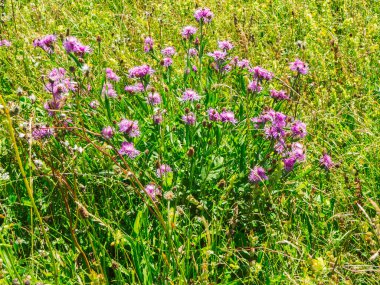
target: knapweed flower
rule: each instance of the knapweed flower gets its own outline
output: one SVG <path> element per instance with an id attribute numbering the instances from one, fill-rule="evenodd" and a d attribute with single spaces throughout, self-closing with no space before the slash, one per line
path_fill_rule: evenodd
<path id="1" fill-rule="evenodd" d="M 106 75 L 107 79 L 108 79 L 112 81 L 118 82 L 120 79 L 120 77 L 115 74 L 117 73 L 113 73 L 115 72 L 110 68 L 106 68 Z"/>
<path id="2" fill-rule="evenodd" d="M 251 171 L 248 177 L 249 181 L 252 183 L 257 183 L 266 180 L 268 180 L 268 176 L 267 176 L 264 168 L 260 166 L 255 166 Z"/>
<path id="3" fill-rule="evenodd" d="M 307 134 L 306 128 L 306 124 L 300 121 L 297 121 L 293 123 L 291 127 L 291 130 L 293 137 L 298 138 L 304 138 Z"/>
<path id="4" fill-rule="evenodd" d="M 112 127 L 110 126 L 106 126 L 108 127 L 103 128 L 101 134 L 102 132 L 102 136 L 106 139 L 109 139 L 113 137 L 114 133 L 114 131 Z"/>
<path id="5" fill-rule="evenodd" d="M 114 89 L 113 85 L 110 83 L 105 83 L 102 90 L 102 94 L 104 95 L 112 98 L 116 98 L 117 96 L 117 94 L 115 90 Z"/>
<path id="6" fill-rule="evenodd" d="M 221 120 L 221 116 L 220 115 L 215 109 L 211 108 L 206 112 L 208 112 L 209 120 L 214 121 L 219 121 Z"/>
<path id="7" fill-rule="evenodd" d="M 46 102 L 45 101 L 44 108 L 47 112 L 48 111 L 49 116 L 52 116 L 56 113 L 54 112 L 63 108 L 66 100 L 66 97 L 61 97 L 56 99 L 54 98 Z"/>
<path id="8" fill-rule="evenodd" d="M 254 80 L 250 82 L 249 83 L 247 87 L 248 91 L 252 92 L 253 93 L 257 93 L 261 92 L 263 88 L 262 87 L 256 80 Z"/>
<path id="9" fill-rule="evenodd" d="M 49 81 L 45 86 L 45 89 L 52 94 L 55 99 L 60 100 L 61 96 L 69 92 L 70 91 L 75 91 L 77 86 L 76 82 L 71 81 L 70 78 L 66 77 L 66 70 L 63 68 L 55 68 L 49 73 L 48 77 Z"/>
<path id="10" fill-rule="evenodd" d="M 161 62 L 161 65 L 165 67 L 168 67 L 172 65 L 173 63 L 173 59 L 169 57 L 164 58 Z"/>
<path id="11" fill-rule="evenodd" d="M 155 93 L 151 92 L 153 93 L 148 94 L 147 98 L 147 102 L 151 105 L 157 105 L 161 103 L 161 97 L 158 93 L 154 92 Z"/>
<path id="12" fill-rule="evenodd" d="M 146 37 L 144 41 L 144 52 L 149 52 L 153 50 L 153 46 L 154 42 L 152 38 L 150 37 Z"/>
<path id="13" fill-rule="evenodd" d="M 293 143 L 291 146 L 291 150 L 288 152 L 287 157 L 283 159 L 284 167 L 285 171 L 289 172 L 292 171 L 296 162 L 302 162 L 304 161 L 306 156 L 305 157 L 304 149 L 303 145 L 299 143 Z"/>
<path id="14" fill-rule="evenodd" d="M 168 173 L 172 172 L 172 170 L 170 166 L 165 164 L 162 164 L 156 171 L 157 178 L 158 176 L 159 178 L 163 177 Z"/>
<path id="15" fill-rule="evenodd" d="M 0 41 L 0 48 L 2 46 L 6 47 L 10 47 L 11 46 L 11 42 L 5 39 L 1 40 Z"/>
<path id="16" fill-rule="evenodd" d="M 319 162 L 320 162 L 320 165 L 326 170 L 330 170 L 333 166 L 334 168 L 335 164 L 332 160 L 332 159 L 328 154 L 324 153 Z"/>
<path id="17" fill-rule="evenodd" d="M 145 88 L 144 89 L 144 85 L 140 82 L 134 85 L 126 86 L 125 86 L 124 90 L 128 92 L 129 93 L 134 94 L 136 93 L 143 92 Z"/>
<path id="18" fill-rule="evenodd" d="M 233 45 L 230 41 L 219 41 L 218 44 L 219 49 L 224 50 L 222 51 L 227 51 L 231 50 L 234 46 Z"/>
<path id="19" fill-rule="evenodd" d="M 193 48 L 190 48 L 188 51 L 188 53 L 190 57 L 194 57 L 198 55 L 198 53 L 197 49 Z"/>
<path id="20" fill-rule="evenodd" d="M 121 145 L 121 147 L 119 150 L 119 154 L 122 155 L 126 155 L 130 158 L 133 159 L 139 155 L 140 153 L 140 151 L 136 150 L 133 143 L 124 141 Z"/>
<path id="21" fill-rule="evenodd" d="M 100 105 L 100 103 L 96 100 L 92 101 L 89 103 L 89 106 L 93 109 L 97 109 Z"/>
<path id="22" fill-rule="evenodd" d="M 228 122 L 234 124 L 238 123 L 237 122 L 237 120 L 236 120 L 233 112 L 231 111 L 227 111 L 225 110 L 220 113 L 220 118 L 222 122 Z"/>
<path id="23" fill-rule="evenodd" d="M 290 69 L 299 73 L 304 75 L 308 73 L 309 69 L 308 65 L 304 62 L 298 59 L 294 60 L 296 61 L 290 63 Z"/>
<path id="24" fill-rule="evenodd" d="M 208 23 L 213 19 L 214 15 L 209 8 L 199 8 L 201 9 L 197 9 L 194 14 L 195 19 L 199 22 Z"/>
<path id="25" fill-rule="evenodd" d="M 199 71 L 198 70 L 198 69 L 194 64 L 192 67 L 192 71 L 195 72 Z"/>
<path id="26" fill-rule="evenodd" d="M 248 59 L 243 59 L 239 61 L 238 60 L 236 64 L 239 68 L 244 69 L 248 69 L 250 67 L 250 63 Z"/>
<path id="27" fill-rule="evenodd" d="M 249 71 L 252 73 L 253 73 L 254 78 L 260 80 L 265 80 L 270 81 L 273 77 L 274 76 L 273 73 L 259 66 L 256 66 Z"/>
<path id="28" fill-rule="evenodd" d="M 183 122 L 188 125 L 194 125 L 196 122 L 196 118 L 194 114 L 195 113 L 190 112 L 188 113 L 183 116 L 182 117 Z"/>
<path id="29" fill-rule="evenodd" d="M 182 101 L 199 101 L 201 98 L 196 92 L 190 89 L 187 89 L 184 93 L 183 91 L 182 97 Z"/>
<path id="30" fill-rule="evenodd" d="M 155 72 L 149 65 L 143 65 L 141 66 L 137 66 L 130 69 L 129 70 L 129 77 L 132 78 L 142 78 L 146 76 L 151 75 Z"/>
<path id="31" fill-rule="evenodd" d="M 163 113 L 165 113 L 165 110 L 156 109 L 154 110 L 155 114 L 152 117 L 154 124 L 159 125 L 162 123 L 163 117 Z"/>
<path id="32" fill-rule="evenodd" d="M 33 42 L 34 47 L 39 47 L 43 49 L 46 52 L 50 54 L 54 52 L 54 43 L 56 40 L 56 36 L 54 35 L 46 35 L 46 36 L 40 39 L 35 39 Z"/>
<path id="33" fill-rule="evenodd" d="M 287 100 L 291 99 L 289 97 L 284 90 L 280 90 L 278 91 L 273 89 L 271 90 L 270 91 L 270 96 L 275 99 L 278 100 Z"/>
<path id="34" fill-rule="evenodd" d="M 208 53 L 207 55 L 211 57 L 216 61 L 221 61 L 225 60 L 225 59 L 227 55 L 227 53 L 225 51 L 217 50 L 216 51 Z"/>
<path id="35" fill-rule="evenodd" d="M 67 53 L 73 53 L 79 56 L 84 56 L 84 54 L 93 52 L 92 51 L 92 49 L 88 46 L 84 45 L 77 40 L 77 38 L 70 36 L 71 37 L 67 37 L 63 43 L 63 45 Z"/>
<path id="36" fill-rule="evenodd" d="M 119 124 L 119 131 L 124 133 L 128 135 L 130 137 L 136 137 L 140 135 L 140 133 L 138 125 L 138 121 L 134 121 L 126 119 L 123 119 Z"/>
<path id="37" fill-rule="evenodd" d="M 184 39 L 189 39 L 197 32 L 197 28 L 192 26 L 186 26 L 182 29 L 181 34 Z"/>
<path id="38" fill-rule="evenodd" d="M 161 50 L 162 55 L 164 55 L 166 57 L 170 57 L 174 56 L 176 52 L 174 47 L 170 47 L 172 46 L 168 47 L 167 47 Z"/>
<path id="39" fill-rule="evenodd" d="M 161 195 L 161 191 L 160 190 L 155 184 L 151 183 L 145 187 L 145 192 L 150 196 L 153 201 L 155 201 L 157 200 L 157 196 L 159 196 Z"/>
<path id="40" fill-rule="evenodd" d="M 54 130 L 44 125 L 42 126 L 37 126 L 33 128 L 32 133 L 32 138 L 35 140 L 39 140 L 51 137 L 54 133 Z"/>

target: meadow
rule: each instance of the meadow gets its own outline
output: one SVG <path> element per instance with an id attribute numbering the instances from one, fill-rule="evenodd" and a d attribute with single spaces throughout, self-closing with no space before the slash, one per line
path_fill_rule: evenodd
<path id="1" fill-rule="evenodd" d="M 259 0 L 180 1 L 84 0 L 0 0 L 0 284 L 380 284 L 380 2 L 376 0 Z"/>

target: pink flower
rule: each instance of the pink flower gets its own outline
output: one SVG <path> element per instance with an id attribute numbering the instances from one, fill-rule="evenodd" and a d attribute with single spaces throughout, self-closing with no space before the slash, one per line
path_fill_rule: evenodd
<path id="1" fill-rule="evenodd" d="M 187 26 L 183 28 L 181 34 L 184 39 L 190 39 L 196 32 L 197 30 L 198 29 L 192 26 Z"/>
<path id="2" fill-rule="evenodd" d="M 0 41 L 0 48 L 2 46 L 7 47 L 11 46 L 11 42 L 5 39 L 1 40 Z"/>
<path id="3" fill-rule="evenodd" d="M 156 171 L 156 176 L 160 178 L 164 176 L 168 173 L 172 172 L 172 170 L 170 166 L 165 164 L 162 164 Z"/>
<path id="4" fill-rule="evenodd" d="M 119 154 L 123 155 L 127 155 L 129 158 L 133 159 L 140 154 L 140 151 L 136 150 L 133 143 L 128 142 L 124 141 L 121 146 L 120 151 L 119 149 Z"/>
<path id="5" fill-rule="evenodd" d="M 129 77 L 132 78 L 142 78 L 146 76 L 151 75 L 155 72 L 149 65 L 143 65 L 141 66 L 137 66 L 130 69 L 129 70 Z"/>
<path id="6" fill-rule="evenodd" d="M 308 65 L 304 62 L 298 59 L 294 60 L 296 61 L 290 63 L 290 69 L 304 75 L 308 73 L 309 69 Z"/>
<path id="7" fill-rule="evenodd" d="M 113 137 L 114 132 L 112 127 L 108 126 L 104 128 L 103 128 L 102 132 L 102 136 L 106 139 L 109 139 Z"/>
<path id="8" fill-rule="evenodd" d="M 208 110 L 209 120 L 214 121 L 219 121 L 221 120 L 221 116 L 220 115 L 215 109 L 211 108 Z"/>
<path id="9" fill-rule="evenodd" d="M 140 133 L 138 125 L 138 121 L 133 121 L 125 119 L 123 119 L 119 124 L 119 131 L 124 133 L 128 135 L 130 137 L 136 137 L 140 135 Z"/>
<path id="10" fill-rule="evenodd" d="M 154 92 L 156 93 L 152 93 L 148 94 L 147 98 L 147 102 L 151 105 L 157 105 L 161 103 L 161 97 L 158 93 Z"/>
<path id="11" fill-rule="evenodd" d="M 74 53 L 79 56 L 82 56 L 87 53 L 91 53 L 92 51 L 92 49 L 88 46 L 86 46 L 80 43 L 77 39 L 77 38 L 70 36 L 71 37 L 67 37 L 63 43 L 63 45 L 67 53 Z"/>
<path id="12" fill-rule="evenodd" d="M 256 183 L 264 181 L 264 180 L 268 180 L 268 176 L 267 176 L 265 171 L 264 168 L 263 168 L 259 166 L 255 166 L 251 171 L 248 178 L 251 183 Z"/>
<path id="13" fill-rule="evenodd" d="M 165 66 L 163 67 L 168 67 L 172 65 L 173 63 L 173 62 L 172 58 L 168 57 L 167 57 L 163 59 L 161 63 L 161 65 Z"/>
<path id="14" fill-rule="evenodd" d="M 258 93 L 262 91 L 262 86 L 255 80 L 250 82 L 249 81 L 248 87 L 247 87 L 250 92 L 254 93 Z"/>
<path id="15" fill-rule="evenodd" d="M 255 78 L 259 80 L 265 80 L 269 81 L 273 78 L 274 74 L 271 72 L 259 66 L 257 66 L 252 69 L 249 71 L 253 73 L 254 78 Z"/>
<path id="16" fill-rule="evenodd" d="M 208 53 L 207 55 L 213 58 L 214 58 L 215 61 L 221 61 L 225 60 L 225 58 L 227 54 L 225 51 L 216 50 L 216 51 Z"/>
<path id="17" fill-rule="evenodd" d="M 117 94 L 115 90 L 114 89 L 113 85 L 111 83 L 107 83 L 103 86 L 102 93 L 102 94 L 112 98 L 116 98 L 117 96 Z"/>
<path id="18" fill-rule="evenodd" d="M 270 96 L 275 99 L 278 100 L 288 100 L 290 99 L 288 95 L 287 95 L 285 91 L 282 90 L 278 91 L 272 89 L 271 91 L 270 89 Z"/>
<path id="19" fill-rule="evenodd" d="M 109 80 L 117 82 L 120 80 L 120 77 L 116 75 L 111 68 L 106 68 L 106 76 Z"/>
<path id="20" fill-rule="evenodd" d="M 144 52 L 147 52 L 145 53 L 152 51 L 153 49 L 154 42 L 152 38 L 151 37 L 147 37 L 146 39 L 145 37 L 144 44 Z"/>
<path id="21" fill-rule="evenodd" d="M 186 114 L 183 116 L 182 117 L 183 122 L 188 125 L 194 125 L 196 123 L 196 119 L 195 115 L 191 112 L 187 114 Z"/>
<path id="22" fill-rule="evenodd" d="M 219 49 L 223 50 L 224 51 L 228 51 L 232 49 L 234 47 L 232 43 L 228 41 L 219 41 L 218 44 Z"/>
<path id="23" fill-rule="evenodd" d="M 183 93 L 182 97 L 182 101 L 197 101 L 201 99 L 201 97 L 194 91 L 190 89 L 188 89 Z"/>
<path id="24" fill-rule="evenodd" d="M 156 197 L 161 195 L 161 191 L 160 190 L 155 184 L 151 183 L 149 184 L 145 187 L 145 191 L 152 199 L 152 200 L 156 201 Z"/>
<path id="25" fill-rule="evenodd" d="M 231 111 L 222 111 L 220 114 L 220 118 L 222 122 L 228 122 L 234 124 L 238 123 L 237 122 L 237 120 L 236 120 L 233 112 Z"/>
<path id="26" fill-rule="evenodd" d="M 322 157 L 319 162 L 320 162 L 320 165 L 327 170 L 329 170 L 335 166 L 335 164 L 332 160 L 332 159 L 328 154 L 324 153 Z"/>
<path id="27" fill-rule="evenodd" d="M 214 15 L 209 8 L 199 8 L 201 9 L 197 9 L 194 14 L 195 19 L 199 22 L 207 23 L 211 22 L 211 21 L 214 16 Z"/>
<path id="28" fill-rule="evenodd" d="M 35 39 L 33 43 L 34 47 L 38 47 L 42 48 L 45 52 L 50 53 L 50 54 L 53 53 L 54 43 L 56 40 L 56 36 L 54 35 L 46 35 L 46 36 L 40 39 Z"/>
<path id="29" fill-rule="evenodd" d="M 164 55 L 166 57 L 171 57 L 176 54 L 174 53 L 176 52 L 174 47 L 167 47 L 161 50 L 162 55 Z"/>

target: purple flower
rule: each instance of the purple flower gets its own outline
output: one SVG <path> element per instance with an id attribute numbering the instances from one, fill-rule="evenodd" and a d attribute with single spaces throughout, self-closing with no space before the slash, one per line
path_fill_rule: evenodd
<path id="1" fill-rule="evenodd" d="M 99 107 L 100 103 L 96 100 L 92 101 L 89 103 L 89 106 L 93 109 L 97 109 Z"/>
<path id="2" fill-rule="evenodd" d="M 249 82 L 248 87 L 247 87 L 249 91 L 253 93 L 257 93 L 261 92 L 263 88 L 262 87 L 256 80 Z"/>
<path id="3" fill-rule="evenodd" d="M 194 64 L 192 67 L 192 71 L 195 72 L 199 71 L 198 70 L 196 66 Z"/>
<path id="4" fill-rule="evenodd" d="M 186 114 L 183 116 L 182 117 L 183 122 L 186 124 L 190 125 L 194 125 L 196 123 L 196 119 L 195 115 L 191 112 L 187 114 Z"/>
<path id="5" fill-rule="evenodd" d="M 148 75 L 152 75 L 155 71 L 148 65 L 143 65 L 141 66 L 137 66 L 130 69 L 129 70 L 129 77 L 132 78 L 142 78 Z"/>
<path id="6" fill-rule="evenodd" d="M 154 92 L 155 93 L 151 92 L 153 93 L 148 94 L 147 98 L 147 102 L 151 105 L 157 105 L 161 103 L 161 97 L 158 93 Z"/>
<path id="7" fill-rule="evenodd" d="M 163 119 L 162 115 L 163 111 L 162 113 L 160 110 L 155 110 L 155 114 L 152 117 L 154 124 L 159 125 L 161 124 Z"/>
<path id="8" fill-rule="evenodd" d="M 113 87 L 114 86 L 110 83 L 106 83 L 106 85 L 105 83 L 102 90 L 102 94 L 112 98 L 116 98 L 117 96 L 117 94 Z"/>
<path id="9" fill-rule="evenodd" d="M 125 85 L 125 89 L 123 90 L 127 91 L 127 92 L 132 94 L 142 92 L 144 91 L 144 85 L 140 82 L 134 85 L 126 86 Z"/>
<path id="10" fill-rule="evenodd" d="M 34 47 L 39 47 L 41 48 L 46 52 L 50 54 L 53 53 L 54 49 L 54 43 L 56 40 L 56 36 L 54 35 L 46 35 L 46 36 L 40 39 L 35 39 L 33 42 Z"/>
<path id="11" fill-rule="evenodd" d="M 106 139 L 109 139 L 113 137 L 114 133 L 114 131 L 112 127 L 110 126 L 106 126 L 108 127 L 103 128 L 102 132 L 102 136 Z"/>
<path id="12" fill-rule="evenodd" d="M 39 140 L 53 136 L 54 132 L 54 130 L 44 125 L 42 126 L 38 126 L 34 127 L 32 132 L 32 136 L 34 140 Z"/>
<path id="13" fill-rule="evenodd" d="M 265 80 L 269 81 L 273 78 L 274 74 L 269 71 L 259 66 L 257 66 L 250 70 L 250 72 L 252 72 L 255 79 L 261 80 Z"/>
<path id="14" fill-rule="evenodd" d="M 209 120 L 214 121 L 219 121 L 221 120 L 221 116 L 220 115 L 215 109 L 211 108 L 208 110 Z"/>
<path id="15" fill-rule="evenodd" d="M 135 121 L 124 119 L 119 123 L 119 131 L 124 133 L 131 137 L 136 137 L 140 135 L 140 133 L 138 125 L 138 121 Z"/>
<path id="16" fill-rule="evenodd" d="M 252 183 L 257 183 L 266 180 L 268 180 L 268 178 L 266 174 L 265 169 L 259 166 L 255 166 L 251 171 L 248 177 L 249 181 Z"/>
<path id="17" fill-rule="evenodd" d="M 322 157 L 319 162 L 320 162 L 320 165 L 327 170 L 330 170 L 333 166 L 334 168 L 335 164 L 332 160 L 332 159 L 328 154 L 324 153 Z"/>
<path id="18" fill-rule="evenodd" d="M 173 59 L 169 57 L 164 58 L 161 62 L 161 65 L 165 66 L 163 67 L 168 67 L 172 65 L 173 63 Z"/>
<path id="19" fill-rule="evenodd" d="M 67 53 L 73 53 L 79 56 L 82 56 L 87 53 L 91 53 L 92 51 L 92 49 L 88 46 L 86 46 L 80 43 L 77 39 L 77 38 L 70 36 L 71 37 L 67 37 L 63 43 L 63 45 Z"/>
<path id="20" fill-rule="evenodd" d="M 155 184 L 151 183 L 149 184 L 145 187 L 145 192 L 150 196 L 153 201 L 156 201 L 156 197 L 161 195 L 161 191 L 160 190 Z"/>
<path id="21" fill-rule="evenodd" d="M 156 171 L 156 176 L 160 178 L 164 176 L 168 173 L 172 172 L 172 170 L 170 166 L 165 164 L 162 164 Z"/>
<path id="22" fill-rule="evenodd" d="M 292 124 L 291 129 L 292 135 L 296 138 L 304 138 L 307 134 L 306 128 L 306 124 L 300 121 L 297 121 Z"/>
<path id="23" fill-rule="evenodd" d="M 185 26 L 182 30 L 181 34 L 184 39 L 190 39 L 196 32 L 197 30 L 198 29 L 192 26 Z"/>
<path id="24" fill-rule="evenodd" d="M 230 41 L 219 41 L 218 44 L 219 49 L 224 50 L 222 51 L 227 51 L 231 50 L 234 46 L 233 45 Z"/>
<path id="25" fill-rule="evenodd" d="M 201 99 L 201 97 L 194 91 L 190 89 L 187 89 L 182 95 L 182 101 L 197 101 Z"/>
<path id="26" fill-rule="evenodd" d="M 199 22 L 207 23 L 211 22 L 211 21 L 214 16 L 214 15 L 209 8 L 199 8 L 201 9 L 197 9 L 194 14 L 195 19 Z"/>
<path id="27" fill-rule="evenodd" d="M 127 155 L 129 158 L 133 159 L 140 154 L 140 151 L 136 150 L 133 143 L 128 142 L 124 141 L 121 146 L 120 151 L 119 149 L 119 154 L 123 155 Z"/>
<path id="28" fill-rule="evenodd" d="M 270 89 L 270 96 L 275 99 L 280 100 L 288 100 L 290 99 L 286 93 L 286 92 L 282 90 L 278 91 L 272 89 L 271 91 Z"/>
<path id="29" fill-rule="evenodd" d="M 250 64 L 249 60 L 247 59 L 243 59 L 239 61 L 237 61 L 237 65 L 238 67 L 243 69 L 246 68 L 246 69 L 249 68 Z"/>
<path id="30" fill-rule="evenodd" d="M 149 52 L 153 50 L 154 41 L 153 40 L 151 37 L 146 37 L 144 41 L 144 52 L 148 53 Z"/>
<path id="31" fill-rule="evenodd" d="M 284 167 L 285 171 L 289 172 L 292 171 L 296 162 L 296 158 L 294 157 L 291 157 L 283 159 Z"/>
<path id="32" fill-rule="evenodd" d="M 198 55 L 198 51 L 194 48 L 190 48 L 188 51 L 188 53 L 190 57 L 194 57 Z"/>
<path id="33" fill-rule="evenodd" d="M 64 107 L 65 100 L 66 102 L 66 97 L 62 97 L 58 98 L 54 98 L 48 101 L 44 104 L 44 108 L 47 112 L 48 111 L 49 116 L 52 116 L 56 113 L 54 112 L 61 109 Z"/>
<path id="34" fill-rule="evenodd" d="M 231 111 L 222 111 L 220 114 L 220 118 L 222 122 L 228 122 L 234 124 L 238 123 L 237 122 L 237 120 L 236 120 L 233 112 Z"/>
<path id="35" fill-rule="evenodd" d="M 304 75 L 308 73 L 309 68 L 307 64 L 298 59 L 294 60 L 296 61 L 290 63 L 290 69 Z"/>
<path id="36" fill-rule="evenodd" d="M 120 80 L 120 77 L 116 75 L 111 68 L 106 68 L 106 76 L 109 80 L 117 82 Z"/>
<path id="37" fill-rule="evenodd" d="M 166 57 L 171 57 L 176 54 L 175 48 L 170 46 L 171 47 L 167 47 L 161 50 L 162 55 L 164 55 Z"/>
<path id="38" fill-rule="evenodd" d="M 0 48 L 2 46 L 7 47 L 11 46 L 11 42 L 5 39 L 1 40 L 0 41 Z"/>
<path id="39" fill-rule="evenodd" d="M 214 58 L 215 61 L 221 61 L 225 60 L 225 58 L 227 54 L 225 51 L 216 50 L 216 51 L 208 53 L 207 55 L 213 58 Z"/>
<path id="40" fill-rule="evenodd" d="M 305 156 L 304 149 L 303 145 L 299 143 L 293 143 L 291 146 L 291 150 L 287 153 L 287 157 L 283 159 L 284 167 L 285 171 L 290 172 L 288 171 L 292 171 L 296 162 L 302 162 L 305 160 Z"/>

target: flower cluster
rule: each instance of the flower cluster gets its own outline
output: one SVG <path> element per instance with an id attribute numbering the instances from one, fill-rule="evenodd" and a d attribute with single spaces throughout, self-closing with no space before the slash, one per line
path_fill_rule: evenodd
<path id="1" fill-rule="evenodd" d="M 304 75 L 308 73 L 309 69 L 308 65 L 302 61 L 298 59 L 294 60 L 296 61 L 290 63 L 290 69 L 299 73 Z"/>
<path id="2" fill-rule="evenodd" d="M 126 134 L 130 137 L 136 137 L 140 135 L 140 131 L 138 125 L 138 121 L 134 121 L 126 119 L 123 119 L 119 124 L 119 131 Z"/>
<path id="3" fill-rule="evenodd" d="M 209 8 L 200 8 L 195 11 L 194 16 L 197 21 L 203 23 L 209 23 L 213 19 L 214 15 Z"/>
<path id="4" fill-rule="evenodd" d="M 57 38 L 56 37 L 55 35 L 47 35 L 40 39 L 35 39 L 33 42 L 34 47 L 39 47 L 43 49 L 46 52 L 50 54 L 54 52 L 54 43 L 55 43 Z"/>
<path id="5" fill-rule="evenodd" d="M 137 66 L 132 68 L 128 71 L 130 79 L 131 78 L 143 78 L 149 75 L 152 75 L 155 71 L 148 65 L 143 65 L 141 66 Z"/>
<path id="6" fill-rule="evenodd" d="M 71 36 L 69 37 L 68 37 L 64 40 L 63 45 L 67 53 L 73 53 L 79 56 L 83 57 L 85 54 L 93 52 L 92 51 L 92 49 L 88 46 L 84 45 L 78 41 L 76 37 Z"/>

